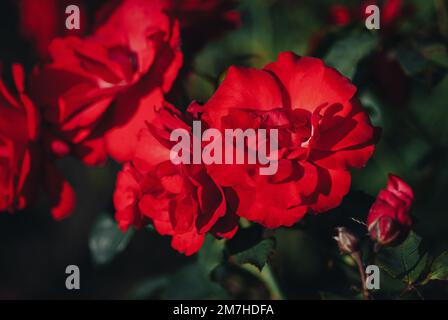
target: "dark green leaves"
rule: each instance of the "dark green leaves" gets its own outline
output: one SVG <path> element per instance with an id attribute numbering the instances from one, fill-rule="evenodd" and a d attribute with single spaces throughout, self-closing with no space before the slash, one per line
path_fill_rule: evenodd
<path id="1" fill-rule="evenodd" d="M 448 251 L 446 251 L 439 256 L 435 259 L 431 266 L 430 272 L 427 277 L 428 280 L 448 280 Z"/>
<path id="2" fill-rule="evenodd" d="M 249 263 L 257 267 L 261 271 L 266 263 L 268 259 L 273 252 L 275 248 L 275 238 L 268 238 L 261 241 L 254 246 L 246 250 L 236 254 L 231 257 L 231 261 L 241 264 Z"/>
<path id="3" fill-rule="evenodd" d="M 388 272 L 392 276 L 396 278 L 401 279 L 408 284 L 413 284 L 419 279 L 429 264 L 429 258 L 428 254 L 424 252 L 421 246 L 421 238 L 413 232 L 411 232 L 405 241 L 400 246 L 388 248 L 383 248 L 377 257 L 377 261 L 378 265 Z"/>
<path id="4" fill-rule="evenodd" d="M 116 255 L 124 250 L 127 246 L 132 237 L 134 230 L 130 229 L 124 234 L 118 227 L 115 221 L 107 214 L 100 214 L 92 229 L 89 241 L 89 247 L 93 261 L 98 265 L 102 265 L 110 262 Z"/>
<path id="5" fill-rule="evenodd" d="M 376 35 L 371 33 L 363 32 L 359 33 L 355 32 L 339 40 L 332 46 L 324 57 L 324 61 L 330 66 L 335 68 L 348 78 L 353 79 L 357 69 L 358 63 L 364 58 L 372 52 L 373 48 L 377 45 L 378 39 Z"/>
<path id="6" fill-rule="evenodd" d="M 197 255 L 197 261 L 182 268 L 172 275 L 167 274 L 145 280 L 135 288 L 131 296 L 133 298 L 150 298 L 179 299 L 222 299 L 227 297 L 225 290 L 219 284 L 212 281 L 211 276 L 212 271 L 223 261 L 224 240 L 217 240 L 211 236 L 207 236 L 201 249 Z"/>
<path id="7" fill-rule="evenodd" d="M 198 263 L 208 274 L 214 269 L 221 263 L 223 262 L 224 250 L 225 245 L 224 240 L 218 240 L 209 235 L 208 235 L 204 241 L 204 243 L 201 249 L 198 253 Z"/>
<path id="8" fill-rule="evenodd" d="M 444 45 L 435 43 L 436 44 L 432 44 L 422 47 L 421 50 L 422 55 L 427 59 L 437 64 L 446 68 L 448 68 L 448 54 L 447 49 Z"/>
<path id="9" fill-rule="evenodd" d="M 434 42 L 424 42 L 414 41 L 412 42 L 400 44 L 396 50 L 396 58 L 407 75 L 419 82 L 423 82 L 432 87 L 441 81 L 441 80 L 448 70 L 448 55 L 446 46 L 440 43 Z"/>

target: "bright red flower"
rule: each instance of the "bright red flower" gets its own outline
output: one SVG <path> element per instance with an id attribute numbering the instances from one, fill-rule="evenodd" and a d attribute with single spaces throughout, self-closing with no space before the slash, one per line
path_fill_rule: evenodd
<path id="1" fill-rule="evenodd" d="M 226 201 L 225 192 L 207 173 L 202 166 L 174 165 L 169 158 L 172 144 L 169 139 L 169 131 L 178 128 L 190 129 L 180 118 L 179 113 L 172 107 L 166 106 L 156 111 L 157 118 L 153 120 L 147 129 L 140 132 L 137 151 L 131 162 L 126 163 L 117 178 L 114 200 L 116 211 L 116 218 L 121 229 L 125 230 L 130 226 L 140 227 L 150 222 L 161 235 L 172 235 L 172 247 L 188 256 L 199 250 L 204 240 L 205 234 L 209 232 L 219 237 L 231 238 L 236 232 L 239 218 L 234 214 L 235 203 L 231 202 L 231 192 Z"/>
<path id="2" fill-rule="evenodd" d="M 24 92 L 24 76 L 22 66 L 14 65 L 12 70 L 17 96 L 8 91 L 4 83 L 0 79 L 0 211 L 7 211 L 11 212 L 22 209 L 31 201 L 37 188 L 36 184 L 42 177 L 44 185 L 49 192 L 52 203 L 52 214 L 55 219 L 61 219 L 67 216 L 73 210 L 75 201 L 74 193 L 68 182 L 64 180 L 52 163 L 41 151 L 38 144 L 39 116 L 37 108 Z"/>
<path id="3" fill-rule="evenodd" d="M 144 121 L 151 121 L 153 107 L 162 103 L 163 93 L 168 91 L 182 63 L 182 55 L 179 48 L 180 43 L 178 23 L 165 13 L 166 3 L 161 0 L 122 0 L 115 6 L 106 6 L 98 17 L 102 23 L 91 36 L 81 38 L 73 36 L 54 40 L 50 48 L 52 62 L 36 72 L 31 81 L 32 97 L 42 106 L 44 119 L 51 123 L 51 134 L 58 137 L 58 147 L 52 151 L 58 155 L 63 155 L 68 151 L 73 152 L 87 164 L 97 164 L 103 162 L 108 154 L 121 163 L 131 158 L 137 143 L 137 134 L 144 126 Z"/>
<path id="4" fill-rule="evenodd" d="M 272 176 L 263 176 L 251 165 L 237 165 L 219 164 L 206 166 L 209 173 L 220 185 L 234 188 L 239 198 L 238 215 L 260 223 L 269 228 L 292 225 L 302 218 L 307 212 L 316 213 L 323 212 L 338 206 L 349 189 L 351 177 L 348 169 L 363 167 L 374 151 L 374 130 L 367 115 L 354 95 L 356 88 L 344 77 L 335 70 L 326 66 L 320 59 L 305 57 L 301 58 L 290 52 L 279 54 L 278 60 L 262 69 L 231 67 L 226 77 L 214 95 L 202 108 L 202 119 L 209 127 L 221 130 L 240 128 L 244 130 L 248 128 L 278 129 L 279 141 L 278 172 Z"/>
<path id="5" fill-rule="evenodd" d="M 370 210 L 367 220 L 368 229 L 372 239 L 383 245 L 394 245 L 398 244 L 404 240 L 410 231 L 412 224 L 410 213 L 411 206 L 414 199 L 414 195 L 411 187 L 398 177 L 390 174 L 386 189 L 381 190 Z"/>

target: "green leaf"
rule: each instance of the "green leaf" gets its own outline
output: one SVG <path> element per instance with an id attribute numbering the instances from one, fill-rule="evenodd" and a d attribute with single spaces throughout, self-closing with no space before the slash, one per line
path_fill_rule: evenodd
<path id="1" fill-rule="evenodd" d="M 349 35 L 336 42 L 328 52 L 324 58 L 324 60 L 328 65 L 333 67 L 347 77 L 353 79 L 357 69 L 358 63 L 372 51 L 377 44 L 378 40 L 377 36 L 374 34 L 364 32 L 360 33 L 352 33 Z"/>
<path id="2" fill-rule="evenodd" d="M 180 300 L 189 299 L 224 299 L 228 297 L 224 289 L 218 284 L 212 281 L 209 275 L 200 264 L 196 263 L 195 264 L 189 265 L 183 268 L 171 277 L 162 296 L 165 299 L 175 300 L 182 299 Z"/>
<path id="3" fill-rule="evenodd" d="M 441 145 L 445 145 L 448 144 L 448 127 L 446 124 L 446 120 L 448 117 L 448 109 L 446 106 L 446 101 L 448 101 L 448 75 L 442 81 L 429 91 L 415 91 L 412 98 L 410 108 L 422 125 L 427 130 L 431 137 L 434 137 L 435 142 Z M 434 190 L 440 190 L 445 187 L 442 183 L 442 186 L 434 186 Z M 442 155 L 437 155 L 437 157 L 444 161 Z"/>
<path id="4" fill-rule="evenodd" d="M 421 48 L 422 55 L 427 59 L 431 61 L 444 67 L 448 68 L 448 56 L 447 49 L 444 45 L 435 43 L 437 44 L 432 44 L 425 46 Z"/>
<path id="5" fill-rule="evenodd" d="M 98 265 L 102 265 L 111 262 L 115 256 L 126 248 L 132 237 L 134 230 L 130 228 L 125 234 L 120 230 L 114 220 L 107 214 L 100 214 L 92 229 L 89 241 L 89 247 L 94 263 Z"/>
<path id="6" fill-rule="evenodd" d="M 273 252 L 276 246 L 275 238 L 268 238 L 261 241 L 254 246 L 244 251 L 238 253 L 230 257 L 230 259 L 238 264 L 242 264 L 249 263 L 255 266 L 261 271 L 266 263 L 269 257 Z"/>
<path id="7" fill-rule="evenodd" d="M 411 232 L 405 241 L 399 246 L 388 248 L 383 248 L 379 253 L 377 257 L 377 264 L 393 277 L 402 280 L 410 285 L 416 282 L 427 268 L 429 263 L 429 255 L 422 252 L 421 243 L 421 238 L 413 232 Z"/>
<path id="8" fill-rule="evenodd" d="M 169 278 L 163 275 L 162 276 L 154 277 L 142 281 L 130 292 L 130 299 L 145 299 L 149 298 L 154 297 L 155 293 L 161 290 L 165 289 L 169 282 Z"/>
<path id="9" fill-rule="evenodd" d="M 406 74 L 417 81 L 425 84 L 430 87 L 434 87 L 436 85 L 442 80 L 446 73 L 448 68 L 448 56 L 446 47 L 442 44 L 436 43 L 428 43 L 415 41 L 413 42 L 400 44 L 396 50 L 395 54 L 398 61 Z"/>
<path id="10" fill-rule="evenodd" d="M 401 45 L 396 51 L 397 59 L 406 74 L 413 77 L 418 75 L 422 73 L 427 67 L 427 61 L 423 55 L 415 48 L 411 46 L 407 45 Z"/>
<path id="11" fill-rule="evenodd" d="M 431 266 L 431 269 L 427 279 L 432 280 L 448 280 L 448 251 L 444 252 L 440 256 L 435 259 Z"/>
<path id="12" fill-rule="evenodd" d="M 223 253 L 225 244 L 225 240 L 219 240 L 209 235 L 207 235 L 204 241 L 203 245 L 198 253 L 198 264 L 202 266 L 207 273 L 208 274 L 218 265 L 223 262 Z"/>

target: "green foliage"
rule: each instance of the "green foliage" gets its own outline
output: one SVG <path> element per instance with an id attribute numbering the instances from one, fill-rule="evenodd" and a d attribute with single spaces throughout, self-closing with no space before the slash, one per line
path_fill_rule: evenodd
<path id="1" fill-rule="evenodd" d="M 204 271 L 208 274 L 214 270 L 217 266 L 223 262 L 224 256 L 224 252 L 225 240 L 218 240 L 209 235 L 207 235 L 201 250 L 198 254 L 198 263 Z"/>
<path id="2" fill-rule="evenodd" d="M 228 298 L 225 290 L 211 279 L 211 273 L 217 266 L 223 262 L 223 257 L 224 241 L 216 239 L 208 235 L 204 242 L 202 249 L 198 254 L 196 262 L 181 268 L 171 276 L 167 274 L 147 279 L 141 282 L 131 292 L 130 297 L 135 299 L 150 298 L 179 299 L 223 299 Z"/>
<path id="3" fill-rule="evenodd" d="M 435 259 L 431 266 L 430 272 L 427 277 L 428 280 L 448 280 L 448 252 L 444 252 L 439 256 Z"/>
<path id="4" fill-rule="evenodd" d="M 176 107 L 185 108 L 193 99 L 203 103 L 214 93 L 230 65 L 260 67 L 277 58 L 279 52 L 292 51 L 298 54 L 317 56 L 352 80 L 357 87 L 357 96 L 367 110 L 374 125 L 382 128 L 382 136 L 373 156 L 365 169 L 352 171 L 353 182 L 351 190 L 340 206 L 325 214 L 308 216 L 292 228 L 278 230 L 274 239 L 256 224 L 240 230 L 232 240 L 218 240 L 208 235 L 198 255 L 192 258 L 179 258 L 180 264 L 172 274 L 155 274 L 141 281 L 130 293 L 131 298 L 156 298 L 189 299 L 252 297 L 261 298 L 283 296 L 272 292 L 286 291 L 286 297 L 307 297 L 327 299 L 361 299 L 359 273 L 353 260 L 348 256 L 340 257 L 332 237 L 335 226 L 348 223 L 352 217 L 362 222 L 353 228 L 362 238 L 363 260 L 365 264 L 377 263 L 385 272 L 381 274 L 381 290 L 374 293 L 374 297 L 398 299 L 403 290 L 426 287 L 434 283 L 448 279 L 448 254 L 446 250 L 447 217 L 446 206 L 448 143 L 448 78 L 446 74 L 448 67 L 447 38 L 442 35 L 434 1 L 408 0 L 417 8 L 412 16 L 406 18 L 396 30 L 367 31 L 362 21 L 352 21 L 350 25 L 342 27 L 328 25 L 329 6 L 334 3 L 347 5 L 353 13 L 360 1 L 324 1 L 314 2 L 267 0 L 241 0 L 238 9 L 242 16 L 242 26 L 210 41 L 200 52 L 189 55 L 185 65 L 186 76 L 178 79 L 184 92 L 174 97 Z M 394 173 L 404 178 L 414 189 L 416 196 L 413 213 L 415 224 L 414 229 L 403 243 L 395 247 L 384 247 L 376 254 L 363 224 L 369 209 L 379 190 L 385 186 L 388 173 Z M 95 264 L 109 263 L 128 243 L 134 231 L 122 234 L 109 217 L 102 215 L 95 224 L 89 244 Z M 396 63 L 404 84 L 391 81 L 389 72 L 382 78 L 375 71 L 378 55 Z M 405 94 L 403 101 L 396 102 L 386 97 L 384 90 L 389 88 L 393 98 L 400 94 L 400 84 Z M 436 257 L 431 252 L 445 252 Z M 143 232 L 150 232 L 154 228 L 148 227 Z M 151 256 L 146 259 L 164 259 Z"/>
<path id="5" fill-rule="evenodd" d="M 446 68 L 448 68 L 448 55 L 446 46 L 442 44 L 438 43 L 433 43 L 435 44 L 430 44 L 426 46 L 421 49 L 422 54 L 426 59 Z"/>
<path id="6" fill-rule="evenodd" d="M 165 275 L 161 276 L 155 277 L 140 281 L 137 287 L 136 287 L 130 292 L 129 297 L 131 299 L 144 299 L 153 297 L 157 296 L 157 293 L 164 290 L 169 284 L 169 277 Z"/>
<path id="7" fill-rule="evenodd" d="M 417 285 L 424 285 L 433 280 L 448 280 L 448 252 L 444 252 L 436 258 L 432 258 L 430 253 L 426 252 L 424 246 L 422 246 L 422 240 L 419 236 L 412 232 L 402 244 L 396 247 L 382 249 L 377 258 L 378 264 L 386 271 L 395 278 L 402 279 L 408 286 Z"/>
<path id="8" fill-rule="evenodd" d="M 221 286 L 210 279 L 210 275 L 202 265 L 198 264 L 192 264 L 183 268 L 173 275 L 170 278 L 161 297 L 165 299 L 224 299 L 228 297 L 225 291 Z"/>
<path id="9" fill-rule="evenodd" d="M 237 253 L 229 258 L 236 263 L 241 264 L 249 263 L 255 266 L 261 271 L 267 262 L 269 257 L 272 255 L 275 248 L 275 238 L 269 238 L 261 241 L 254 246 L 244 251 Z"/>
<path id="10" fill-rule="evenodd" d="M 418 235 L 413 232 L 411 232 L 405 241 L 401 244 L 399 246 L 382 249 L 377 257 L 377 263 L 392 276 L 403 280 L 408 284 L 413 284 L 419 279 L 428 266 L 429 260 L 428 254 L 421 251 L 423 251 L 421 246 L 422 240 Z"/>
<path id="11" fill-rule="evenodd" d="M 328 65 L 333 67 L 347 77 L 351 79 L 355 76 L 358 64 L 361 60 L 369 55 L 378 43 L 378 39 L 377 34 L 364 32 L 352 32 L 335 42 L 335 44 L 331 47 L 326 55 L 325 54 L 324 60 Z"/>
<path id="12" fill-rule="evenodd" d="M 89 241 L 89 247 L 93 261 L 97 265 L 103 265 L 112 261 L 114 257 L 125 249 L 129 243 L 134 233 L 134 229 L 129 229 L 126 233 L 122 232 L 118 227 L 115 221 L 107 214 L 104 213 L 99 215 L 92 229 Z"/>

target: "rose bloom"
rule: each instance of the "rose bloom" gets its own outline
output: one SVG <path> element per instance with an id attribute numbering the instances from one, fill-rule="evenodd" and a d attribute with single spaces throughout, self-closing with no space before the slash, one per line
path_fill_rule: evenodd
<path id="1" fill-rule="evenodd" d="M 299 220 L 307 213 L 320 213 L 338 206 L 349 190 L 351 179 L 349 168 L 362 168 L 374 151 L 375 131 L 360 103 L 354 96 L 356 89 L 348 80 L 335 70 L 326 66 L 320 59 L 305 57 L 301 58 L 290 52 L 280 53 L 277 61 L 269 64 L 261 70 L 252 68 L 234 67 L 230 68 L 225 79 L 212 97 L 202 108 L 194 104 L 189 111 L 202 113 L 202 120 L 208 127 L 220 130 L 241 128 L 266 129 L 278 129 L 278 169 L 276 174 L 269 176 L 260 175 L 254 165 L 231 164 L 214 164 L 206 166 L 210 176 L 222 186 L 234 188 L 239 200 L 238 215 L 271 228 L 282 226 L 290 226 Z"/>
<path id="2" fill-rule="evenodd" d="M 160 234 L 172 236 L 172 247 L 185 255 L 190 255 L 198 251 L 202 245 L 206 234 L 210 233 L 218 237 L 231 238 L 236 232 L 239 219 L 235 212 L 236 204 L 230 190 L 224 190 L 210 177 L 202 166 L 196 165 L 174 165 L 170 158 L 170 152 L 173 143 L 169 140 L 169 132 L 174 129 L 181 128 L 190 129 L 180 118 L 179 112 L 168 104 L 156 110 L 156 119 L 140 132 L 138 146 L 132 160 L 124 165 L 117 178 L 114 200 L 116 211 L 116 219 L 120 227 L 124 232 L 130 225 L 139 228 L 146 224 L 151 223 Z"/>
<path id="3" fill-rule="evenodd" d="M 138 132 L 144 127 L 144 121 L 151 121 L 153 116 L 153 107 L 163 102 L 163 94 L 169 90 L 182 63 L 182 55 L 179 48 L 180 43 L 178 23 L 165 13 L 166 2 L 161 0 L 125 0 L 107 4 L 97 15 L 98 28 L 89 36 L 82 38 L 74 36 L 54 39 L 50 47 L 52 62 L 36 70 L 30 82 L 32 96 L 43 109 L 43 117 L 50 125 L 50 136 L 57 137 L 57 148 L 52 151 L 59 157 L 71 152 L 90 165 L 103 163 L 108 155 L 120 162 L 129 160 L 133 153 L 136 145 Z"/>
<path id="4" fill-rule="evenodd" d="M 33 200 L 39 181 L 49 193 L 52 207 L 51 211 L 54 219 L 61 219 L 67 216 L 73 210 L 75 202 L 74 192 L 68 183 L 60 174 L 49 158 L 46 157 L 41 149 L 38 141 L 39 129 L 39 115 L 36 107 L 24 92 L 24 75 L 22 67 L 14 64 L 11 71 L 16 88 L 17 98 L 8 90 L 4 82 L 0 80 L 0 211 L 12 211 L 23 209 Z"/>
<path id="5" fill-rule="evenodd" d="M 414 196 L 412 188 L 397 176 L 390 174 L 386 188 L 380 191 L 375 202 L 370 209 L 367 221 L 368 229 L 372 239 L 383 245 L 396 245 L 402 242 L 408 234 L 412 225 L 412 220 L 410 215 L 410 211 Z"/>

